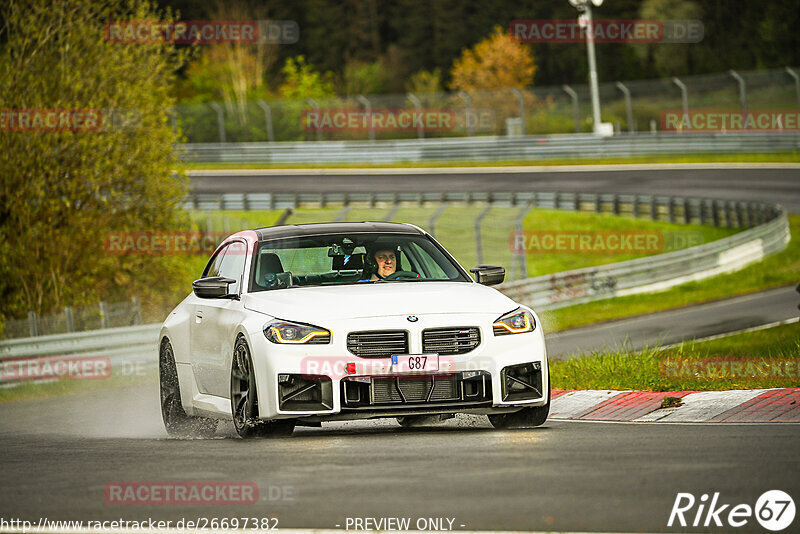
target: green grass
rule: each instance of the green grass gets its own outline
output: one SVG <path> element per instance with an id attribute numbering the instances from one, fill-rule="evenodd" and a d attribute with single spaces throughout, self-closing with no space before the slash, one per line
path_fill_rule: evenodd
<path id="1" fill-rule="evenodd" d="M 800 152 L 780 153 L 720 154 L 705 153 L 695 154 L 671 154 L 628 157 L 586 158 L 565 158 L 487 161 L 478 162 L 472 161 L 430 162 L 403 162 L 392 164 L 381 164 L 354 162 L 350 163 L 291 164 L 281 163 L 236 163 L 232 162 L 218 163 L 183 162 L 180 169 L 191 170 L 201 170 L 295 168 L 421 168 L 474 167 L 513 166 L 529 165 L 540 166 L 618 164 L 671 163 L 745 163 L 782 162 L 789 163 L 800 162 Z"/>
<path id="2" fill-rule="evenodd" d="M 60 380 L 34 383 L 30 382 L 23 383 L 9 387 L 5 386 L 0 388 L 0 403 L 4 402 L 33 400 L 43 398 L 84 393 L 104 389 L 158 383 L 158 372 L 155 368 L 130 375 L 113 375 L 107 379 L 85 380 Z"/>
<path id="3" fill-rule="evenodd" d="M 789 215 L 790 231 L 795 238 L 791 240 L 786 249 L 763 260 L 738 271 L 680 285 L 665 291 L 620 297 L 568 307 L 543 313 L 543 320 L 546 331 L 551 332 L 590 324 L 676 308 L 683 306 L 741 295 L 796 283 L 800 280 L 800 231 L 800 215 Z"/>
<path id="4" fill-rule="evenodd" d="M 657 391 L 750 389 L 800 386 L 800 324 L 795 323 L 752 332 L 738 334 L 704 342 L 688 342 L 663 350 L 653 347 L 634 352 L 623 350 L 586 353 L 564 361 L 552 360 L 550 370 L 553 389 L 627 389 Z M 739 363 L 743 366 L 734 372 L 736 376 L 732 376 L 732 367 L 724 367 L 724 361 Z M 779 362 L 781 371 L 772 371 Z"/>

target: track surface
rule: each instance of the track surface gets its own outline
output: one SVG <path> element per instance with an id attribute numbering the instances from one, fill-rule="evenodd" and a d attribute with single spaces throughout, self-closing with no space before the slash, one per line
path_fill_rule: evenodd
<path id="1" fill-rule="evenodd" d="M 496 168 L 485 171 L 444 169 L 388 170 L 389 174 L 366 170 L 354 172 L 346 170 L 303 171 L 209 171 L 191 176 L 191 186 L 196 193 L 275 192 L 317 193 L 322 192 L 365 192 L 518 191 L 548 191 L 680 195 L 732 200 L 770 201 L 782 204 L 791 212 L 800 214 L 800 166 L 791 165 L 761 168 L 744 165 L 674 165 L 654 167 L 635 166 L 577 166 L 562 170 L 540 168 L 534 171 L 521 168 Z"/>
<path id="2" fill-rule="evenodd" d="M 152 384 L 50 399 L 0 404 L 0 518 L 84 520 L 219 517 L 278 517 L 280 527 L 343 527 L 347 517 L 411 517 L 444 517 L 454 519 L 454 529 L 629 531 L 702 531 L 665 526 L 677 492 L 720 493 L 722 503 L 754 505 L 759 495 L 769 489 L 785 490 L 800 504 L 799 449 L 800 425 L 650 425 L 550 421 L 542 428 L 520 431 L 494 431 L 482 417 L 458 418 L 438 427 L 402 429 L 392 420 L 327 424 L 321 429 L 301 428 L 289 439 L 245 441 L 232 438 L 231 425 L 222 424 L 216 440 L 168 440 L 161 426 L 156 385 Z M 418 190 L 504 190 L 523 189 L 674 194 L 779 202 L 800 213 L 800 169 L 751 170 L 701 170 L 506 173 L 489 179 L 471 174 L 442 176 L 420 175 L 405 178 L 316 176 L 193 178 L 197 191 L 223 191 Z M 586 328 L 559 335 L 548 343 L 553 354 L 619 341 L 629 334 L 634 343 L 666 342 L 776 320 L 796 314 L 797 294 L 787 287 L 767 293 Z M 211 481 L 252 481 L 260 486 L 261 502 L 247 506 L 115 506 L 104 502 L 104 485 L 124 481 Z M 753 520 L 740 532 L 763 531 Z M 274 496 L 277 487 L 290 491 L 289 499 Z"/>
<path id="3" fill-rule="evenodd" d="M 800 298 L 794 287 L 790 286 L 742 296 L 626 319 L 568 330 L 546 336 L 548 355 L 552 357 L 563 357 L 577 350 L 586 351 L 605 348 L 618 348 L 624 345 L 634 348 L 645 346 L 664 345 L 745 329 L 798 317 L 798 306 Z"/>
<path id="4" fill-rule="evenodd" d="M 754 504 L 759 495 L 769 489 L 782 489 L 798 500 L 800 489 L 797 466 L 800 462 L 800 425 L 645 425 L 552 421 L 534 430 L 495 431 L 481 418 L 459 418 L 439 427 L 404 429 L 392 421 L 329 424 L 320 429 L 300 429 L 289 439 L 248 441 L 229 439 L 231 427 L 225 426 L 216 440 L 164 440 L 158 414 L 155 386 L 0 406 L 2 464 L 0 517 L 30 519 L 164 519 L 207 517 L 278 517 L 280 527 L 343 527 L 347 517 L 454 517 L 454 529 L 644 531 L 688 531 L 665 526 L 678 491 L 699 495 L 719 491 L 722 502 Z M 254 505 L 222 506 L 123 506 L 105 503 L 104 485 L 122 481 L 252 481 L 260 487 L 261 502 Z M 270 498 L 270 487 L 290 490 L 290 498 Z M 756 524 L 736 531 L 758 531 Z"/>

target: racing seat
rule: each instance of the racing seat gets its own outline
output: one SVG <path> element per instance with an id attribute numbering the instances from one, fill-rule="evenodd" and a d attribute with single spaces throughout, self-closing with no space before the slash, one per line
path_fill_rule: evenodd
<path id="1" fill-rule="evenodd" d="M 262 286 L 267 288 L 284 287 L 292 285 L 292 274 L 284 271 L 281 261 L 278 255 L 274 253 L 263 253 L 259 255 L 258 264 L 258 268 L 257 283 Z"/>

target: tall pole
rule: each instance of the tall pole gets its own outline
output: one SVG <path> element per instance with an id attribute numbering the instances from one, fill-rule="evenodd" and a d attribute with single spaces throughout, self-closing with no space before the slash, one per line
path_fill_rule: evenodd
<path id="1" fill-rule="evenodd" d="M 598 81 L 596 66 L 593 25 L 591 5 L 588 3 L 585 4 L 585 18 L 587 25 L 587 47 L 591 96 L 593 116 L 593 130 L 598 133 L 601 122 Z"/>

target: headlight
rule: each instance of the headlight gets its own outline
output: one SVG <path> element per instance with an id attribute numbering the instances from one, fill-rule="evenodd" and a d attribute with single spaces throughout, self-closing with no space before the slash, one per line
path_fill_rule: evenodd
<path id="1" fill-rule="evenodd" d="M 533 331 L 536 327 L 536 323 L 532 314 L 525 310 L 518 308 L 498 318 L 493 324 L 493 331 L 495 336 L 524 333 Z"/>
<path id="2" fill-rule="evenodd" d="M 330 331 L 316 326 L 286 321 L 277 320 L 269 323 L 264 326 L 264 333 L 267 339 L 272 342 L 278 344 L 326 344 L 330 343 Z"/>

